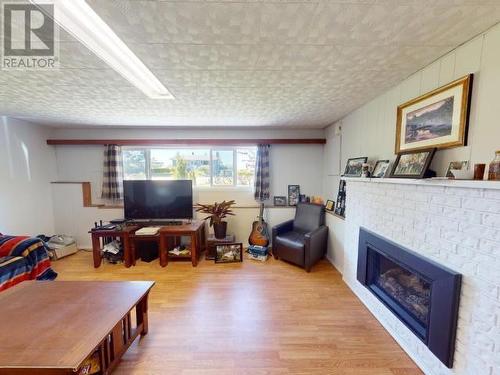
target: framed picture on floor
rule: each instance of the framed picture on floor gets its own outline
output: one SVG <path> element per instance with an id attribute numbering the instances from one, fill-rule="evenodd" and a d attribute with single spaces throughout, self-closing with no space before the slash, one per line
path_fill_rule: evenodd
<path id="1" fill-rule="evenodd" d="M 347 160 L 346 166 L 344 174 L 344 177 L 361 177 L 363 165 L 367 162 L 368 157 L 360 157 L 356 158 L 351 158 Z"/>
<path id="2" fill-rule="evenodd" d="M 426 94 L 398 106 L 395 149 L 396 153 L 407 151 L 434 148 L 441 149 L 462 146 L 466 145 L 471 94 L 473 75 L 471 74 L 450 83 Z"/>
<path id="3" fill-rule="evenodd" d="M 412 178 L 416 179 L 420 178 L 424 178 L 434 155 L 436 149 L 426 149 L 428 150 L 414 151 L 410 151 L 399 153 L 393 166 L 390 177 L 397 178 Z"/>
<path id="4" fill-rule="evenodd" d="M 233 243 L 231 244 L 225 244 L 216 246 L 216 250 L 215 263 L 226 263 L 243 262 L 243 248 L 242 243 Z"/>

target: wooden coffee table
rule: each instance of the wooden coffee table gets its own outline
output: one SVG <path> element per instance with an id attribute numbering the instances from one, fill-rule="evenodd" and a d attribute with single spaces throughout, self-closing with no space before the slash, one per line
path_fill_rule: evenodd
<path id="1" fill-rule="evenodd" d="M 150 281 L 130 282 L 101 282 L 57 281 L 51 282 L 27 281 L 0 293 L 0 374 L 16 375 L 21 374 L 57 375 L 62 374 L 81 374 L 82 365 L 87 358 L 97 351 L 102 374 L 110 374 L 119 362 L 121 357 L 138 335 L 146 335 L 148 331 L 148 293 L 155 283 Z M 131 322 L 133 312 L 136 316 L 135 322 Z"/>

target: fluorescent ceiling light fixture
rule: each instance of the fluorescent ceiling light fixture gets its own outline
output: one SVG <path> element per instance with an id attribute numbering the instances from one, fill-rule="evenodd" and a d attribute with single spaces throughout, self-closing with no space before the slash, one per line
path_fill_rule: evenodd
<path id="1" fill-rule="evenodd" d="M 54 18 L 57 24 L 63 28 L 116 71 L 150 98 L 155 99 L 174 99 L 173 95 L 166 88 L 144 64 L 97 14 L 84 0 L 29 0 L 34 4 L 54 4 Z"/>

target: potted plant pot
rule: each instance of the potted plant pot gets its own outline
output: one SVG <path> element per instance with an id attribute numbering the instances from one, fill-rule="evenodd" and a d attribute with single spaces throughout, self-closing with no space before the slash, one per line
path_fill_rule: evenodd
<path id="1" fill-rule="evenodd" d="M 227 222 L 223 221 L 222 222 L 213 224 L 215 238 L 218 239 L 225 239 L 227 231 Z"/>
<path id="2" fill-rule="evenodd" d="M 196 204 L 196 212 L 208 214 L 203 220 L 209 220 L 209 225 L 214 227 L 214 234 L 216 239 L 225 239 L 227 232 L 227 222 L 222 220 L 228 216 L 235 216 L 231 209 L 231 208 L 235 203 L 234 199 L 230 201 L 224 201 L 220 203 L 215 202 L 214 204 Z"/>

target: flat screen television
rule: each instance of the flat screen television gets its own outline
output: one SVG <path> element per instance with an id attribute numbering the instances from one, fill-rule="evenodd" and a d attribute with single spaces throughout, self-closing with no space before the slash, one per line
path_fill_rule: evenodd
<path id="1" fill-rule="evenodd" d="M 127 220 L 140 219 L 192 219 L 193 215 L 192 180 L 177 180 L 173 181 L 157 180 L 124 180 L 124 201 L 125 217 Z"/>

